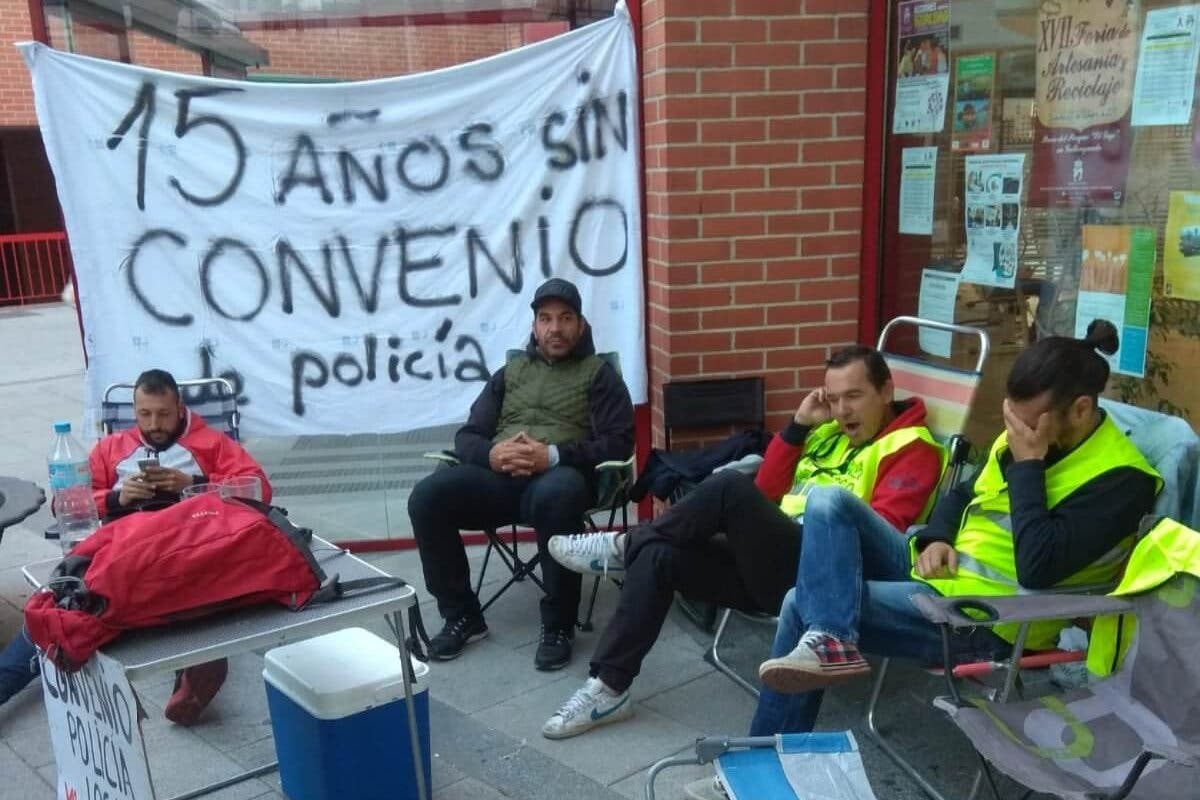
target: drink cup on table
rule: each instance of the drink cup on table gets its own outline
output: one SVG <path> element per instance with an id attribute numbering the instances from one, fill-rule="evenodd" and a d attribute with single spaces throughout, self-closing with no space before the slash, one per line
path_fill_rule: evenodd
<path id="1" fill-rule="evenodd" d="M 201 483 L 188 486 L 183 489 L 181 493 L 181 498 L 185 499 L 206 494 L 221 494 L 221 488 L 219 484 L 213 483 Z"/>
<path id="2" fill-rule="evenodd" d="M 244 498 L 262 502 L 262 486 L 260 478 L 256 476 L 237 476 L 221 482 L 220 487 L 222 496 L 226 498 Z"/>

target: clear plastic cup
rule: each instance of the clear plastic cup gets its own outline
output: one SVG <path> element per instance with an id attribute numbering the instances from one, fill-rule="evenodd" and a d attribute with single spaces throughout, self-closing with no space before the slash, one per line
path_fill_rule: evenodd
<path id="1" fill-rule="evenodd" d="M 181 498 L 185 499 L 206 494 L 219 494 L 221 490 L 220 484 L 210 483 L 191 484 L 181 491 Z"/>
<path id="2" fill-rule="evenodd" d="M 237 476 L 223 481 L 219 484 L 222 497 L 229 498 L 244 498 L 262 502 L 262 486 L 260 478 L 256 476 Z"/>

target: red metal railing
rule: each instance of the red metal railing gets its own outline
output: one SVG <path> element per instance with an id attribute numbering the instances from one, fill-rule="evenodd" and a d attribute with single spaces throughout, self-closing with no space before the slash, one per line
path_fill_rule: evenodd
<path id="1" fill-rule="evenodd" d="M 64 231 L 26 234 L 0 235 L 0 306 L 58 301 L 72 273 L 71 258 Z"/>

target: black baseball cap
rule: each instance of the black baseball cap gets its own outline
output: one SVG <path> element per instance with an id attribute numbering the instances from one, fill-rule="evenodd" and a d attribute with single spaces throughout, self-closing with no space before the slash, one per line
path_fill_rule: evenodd
<path id="1" fill-rule="evenodd" d="M 571 282 L 561 278 L 552 278 L 543 283 L 536 291 L 530 307 L 536 311 L 542 303 L 553 298 L 565 303 L 577 314 L 582 314 L 582 303 L 580 294 L 576 286 Z"/>

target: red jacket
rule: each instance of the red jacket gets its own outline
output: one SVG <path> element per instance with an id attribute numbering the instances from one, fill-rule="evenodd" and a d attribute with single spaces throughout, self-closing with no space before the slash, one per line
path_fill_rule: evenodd
<path id="1" fill-rule="evenodd" d="M 918 439 L 880 462 L 876 484 L 868 505 L 901 533 L 917 521 L 931 494 L 936 490 L 942 473 L 941 456 L 935 448 Z M 778 504 L 793 485 L 796 467 L 804 452 L 804 442 L 809 429 L 793 422 L 778 436 L 772 438 L 756 477 L 756 484 L 765 496 Z M 881 430 L 877 437 L 901 428 L 925 424 L 926 410 L 923 399 L 913 398 L 893 404 L 898 413 L 891 423 Z"/>
<path id="2" fill-rule="evenodd" d="M 219 482 L 235 476 L 257 476 L 261 482 L 264 502 L 271 502 L 271 488 L 264 470 L 240 445 L 228 436 L 209 427 L 201 417 L 188 410 L 186 426 L 182 435 L 168 448 L 159 452 L 154 445 L 147 443 L 136 426 L 104 437 L 93 448 L 89 456 L 93 491 L 98 512 L 102 518 L 108 515 L 109 492 L 119 491 L 124 480 L 139 473 L 138 460 L 156 455 L 162 467 L 177 469 L 206 481 Z"/>

